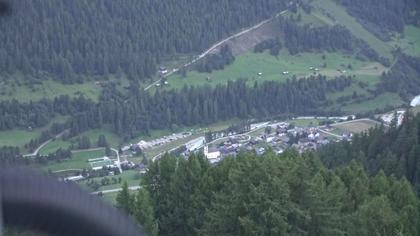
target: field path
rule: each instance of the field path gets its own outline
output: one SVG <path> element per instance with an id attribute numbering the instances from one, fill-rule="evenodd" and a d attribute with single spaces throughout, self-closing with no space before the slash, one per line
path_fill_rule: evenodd
<path id="1" fill-rule="evenodd" d="M 249 32 L 259 28 L 264 25 L 270 22 L 271 20 L 276 18 L 288 12 L 288 10 L 284 10 L 273 17 L 269 19 L 263 21 L 240 32 L 230 36 L 220 41 L 212 46 L 207 50 L 195 58 L 191 61 L 177 68 L 176 68 L 164 75 L 164 79 L 179 71 L 181 68 L 190 66 L 191 65 L 200 60 L 209 54 L 214 50 L 225 43 L 231 40 Z M 152 87 L 153 86 L 157 84 L 162 80 L 160 79 L 156 81 L 155 81 L 143 89 L 146 91 Z"/>
<path id="2" fill-rule="evenodd" d="M 23 155 L 23 157 L 32 157 L 36 156 L 43 147 L 44 147 L 54 139 L 59 138 L 68 130 L 65 130 L 63 131 L 55 136 L 55 137 L 48 140 L 43 143 L 35 149 L 33 153 Z"/>
<path id="3" fill-rule="evenodd" d="M 83 149 L 73 150 L 70 152 L 74 153 L 87 152 L 93 151 L 97 151 L 105 149 L 104 147 L 99 147 L 95 148 Z"/>
<path id="4" fill-rule="evenodd" d="M 93 192 L 90 194 L 96 195 L 100 193 L 105 194 L 118 192 L 122 191 L 122 188 L 118 188 L 114 189 L 106 190 Z M 129 186 L 128 189 L 133 191 L 137 190 L 141 188 L 141 186 Z"/>

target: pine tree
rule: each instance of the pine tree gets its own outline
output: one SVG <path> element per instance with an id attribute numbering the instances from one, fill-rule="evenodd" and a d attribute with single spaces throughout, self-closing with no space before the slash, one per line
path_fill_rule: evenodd
<path id="1" fill-rule="evenodd" d="M 116 198 L 116 202 L 117 208 L 118 208 L 124 211 L 128 214 L 133 214 L 134 209 L 133 204 L 134 204 L 133 201 L 134 201 L 133 197 L 130 193 L 128 187 L 128 185 L 126 181 L 125 180 L 122 186 L 122 189 L 118 194 Z"/>
<path id="2" fill-rule="evenodd" d="M 151 236 L 157 236 L 158 234 L 158 224 L 155 218 L 155 214 L 153 205 L 149 194 L 147 190 L 143 188 L 140 188 L 135 196 L 134 211 L 133 209 L 135 218 L 139 224 L 143 226 L 146 232 Z"/>

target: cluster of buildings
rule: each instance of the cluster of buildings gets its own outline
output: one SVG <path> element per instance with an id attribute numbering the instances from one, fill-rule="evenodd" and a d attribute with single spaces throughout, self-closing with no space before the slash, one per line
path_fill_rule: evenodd
<path id="1" fill-rule="evenodd" d="M 386 125 L 390 125 L 396 118 L 397 120 L 397 126 L 400 126 L 402 123 L 404 119 L 405 113 L 407 111 L 403 110 L 397 110 L 397 111 L 384 114 L 380 116 L 380 118 L 384 123 Z"/>
<path id="2" fill-rule="evenodd" d="M 134 149 L 139 148 L 142 150 L 148 149 L 154 147 L 164 145 L 170 143 L 179 139 L 185 138 L 193 134 L 186 132 L 183 133 L 176 133 L 156 139 L 148 141 L 142 140 L 137 143 L 128 145 L 123 147 L 122 146 L 122 151 L 125 152 L 129 150 L 136 150 Z"/>
<path id="3" fill-rule="evenodd" d="M 243 151 L 254 151 L 257 155 L 261 155 L 270 149 L 279 154 L 283 153 L 287 148 L 293 148 L 300 152 L 300 153 L 311 150 L 315 150 L 321 146 L 328 144 L 334 139 L 319 131 L 319 128 L 314 126 L 304 127 L 293 127 L 285 122 L 280 122 L 280 123 L 269 125 L 259 134 L 253 136 L 251 135 L 238 135 L 227 138 L 220 142 L 211 144 L 205 144 L 203 152 L 211 163 L 216 163 L 228 156 L 234 156 Z"/>

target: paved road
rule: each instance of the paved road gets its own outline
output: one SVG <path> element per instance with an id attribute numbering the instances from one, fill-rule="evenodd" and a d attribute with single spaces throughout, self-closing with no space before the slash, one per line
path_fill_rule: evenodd
<path id="1" fill-rule="evenodd" d="M 123 173 L 123 171 L 121 167 L 120 157 L 119 153 L 117 149 L 111 148 L 111 150 L 115 152 L 117 156 L 117 166 L 119 169 L 120 173 Z"/>
<path id="2" fill-rule="evenodd" d="M 93 192 L 90 194 L 96 195 L 94 194 L 99 194 L 101 192 L 104 194 L 113 193 L 122 191 L 122 188 L 118 188 L 114 189 L 106 190 Z M 133 191 L 137 190 L 141 188 L 141 186 L 131 186 L 129 187 L 128 188 L 128 189 Z"/>
<path id="3" fill-rule="evenodd" d="M 65 130 L 63 131 L 55 136 L 55 137 L 48 140 L 43 143 L 35 149 L 33 153 L 23 155 L 23 157 L 32 157 L 36 156 L 43 147 L 44 147 L 54 139 L 60 138 L 67 130 Z"/>
<path id="4" fill-rule="evenodd" d="M 75 153 L 85 152 L 96 151 L 106 149 L 103 147 L 99 147 L 97 148 L 82 149 L 74 150 L 70 151 L 73 153 Z"/>
<path id="5" fill-rule="evenodd" d="M 59 173 L 69 171 L 84 171 L 81 169 L 63 169 L 65 170 L 60 170 L 54 171 L 51 173 Z"/>
<path id="6" fill-rule="evenodd" d="M 223 44 L 231 40 L 256 29 L 268 23 L 273 19 L 278 17 L 288 12 L 288 10 L 285 10 L 275 15 L 275 17 L 265 20 L 259 23 L 240 32 L 230 36 L 226 38 L 215 44 L 208 49 L 204 52 L 189 62 L 184 65 L 174 69 L 165 75 L 163 76 L 166 78 L 179 71 L 181 68 L 190 66 L 191 65 L 200 60 L 209 54 L 214 50 Z M 145 90 L 146 91 L 152 87 L 153 86 L 159 83 L 161 81 L 160 79 L 145 87 L 144 91 Z"/>

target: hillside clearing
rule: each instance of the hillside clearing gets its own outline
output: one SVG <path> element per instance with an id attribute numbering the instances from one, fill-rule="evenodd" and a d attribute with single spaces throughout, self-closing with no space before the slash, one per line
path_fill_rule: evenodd
<path id="1" fill-rule="evenodd" d="M 328 14 L 334 18 L 336 24 L 340 24 L 348 28 L 352 34 L 368 43 L 370 47 L 382 56 L 391 60 L 392 58 L 392 47 L 383 41 L 378 38 L 373 34 L 366 29 L 354 18 L 348 14 L 344 8 L 336 3 L 332 0 L 313 0 L 312 4 L 318 12 L 328 12 Z M 324 16 L 330 19 L 331 17 Z"/>
<path id="2" fill-rule="evenodd" d="M 412 26 L 410 25 L 405 27 L 403 34 L 397 36 L 393 38 L 395 39 L 389 43 L 393 45 L 393 46 L 397 46 L 401 48 L 403 51 L 405 53 L 412 56 L 420 56 L 420 28 L 418 27 Z"/>
<path id="3" fill-rule="evenodd" d="M 90 166 L 88 162 L 88 159 L 97 158 L 105 156 L 105 151 L 106 150 L 103 149 L 99 150 L 74 152 L 72 155 L 72 158 L 58 162 L 50 162 L 49 164 L 41 166 L 41 169 L 54 171 L 70 169 L 77 169 L 90 168 Z"/>
<path id="4" fill-rule="evenodd" d="M 185 85 L 192 86 L 198 86 L 209 85 L 214 86 L 218 84 L 225 84 L 230 80 L 235 80 L 239 78 L 246 78 L 251 79 L 251 82 L 256 81 L 276 81 L 283 82 L 294 75 L 298 77 L 305 77 L 315 73 L 308 68 L 313 67 L 319 68 L 319 73 L 327 76 L 331 78 L 342 75 L 338 70 L 345 71 L 347 75 L 357 74 L 355 76 L 380 75 L 384 69 L 373 62 L 367 61 L 361 61 L 354 58 L 353 55 L 341 53 L 303 53 L 296 55 L 290 55 L 286 50 L 282 50 L 277 58 L 267 53 L 254 53 L 249 51 L 236 57 L 234 63 L 228 66 L 223 70 L 214 71 L 211 73 L 200 73 L 196 71 L 188 72 L 184 79 L 180 74 L 171 75 L 168 79 L 169 84 L 168 88 L 181 88 Z M 352 66 L 352 70 L 347 68 L 348 64 Z M 288 71 L 288 75 L 283 73 Z M 325 54 L 325 61 L 323 58 Z M 325 63 L 326 68 L 323 67 Z"/>
<path id="5" fill-rule="evenodd" d="M 383 109 L 389 107 L 398 107 L 404 104 L 404 102 L 398 94 L 390 93 L 383 93 L 375 98 L 359 103 L 352 103 L 345 106 L 341 107 L 342 111 L 352 113 L 361 113 L 366 112 L 373 111 L 377 109 Z"/>

